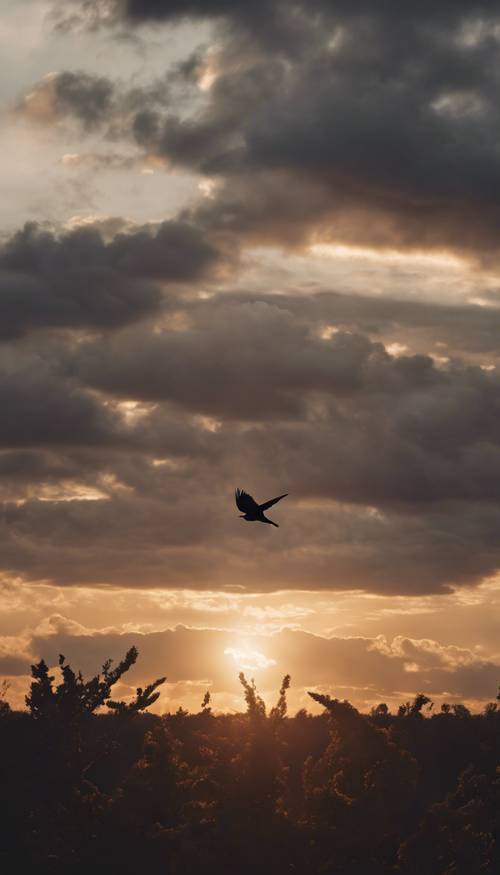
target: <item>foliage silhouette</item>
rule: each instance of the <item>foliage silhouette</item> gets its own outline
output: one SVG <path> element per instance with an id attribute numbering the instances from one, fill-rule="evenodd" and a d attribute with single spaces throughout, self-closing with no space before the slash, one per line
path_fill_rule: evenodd
<path id="1" fill-rule="evenodd" d="M 99 674 L 87 681 L 60 656 L 61 683 L 57 684 L 43 659 L 32 667 L 32 682 L 24 713 L 9 709 L 6 685 L 0 686 L 0 778 L 6 804 L 0 826 L 0 861 L 3 871 L 33 871 L 55 875 L 82 875 L 117 872 L 135 875 L 143 868 L 153 875 L 256 873 L 330 875 L 491 875 L 500 870 L 498 810 L 500 806 L 500 777 L 498 766 L 500 715 L 496 699 L 479 715 L 456 703 L 433 712 L 429 698 L 421 693 L 393 714 L 383 702 L 365 716 L 349 703 L 315 691 L 308 694 L 324 711 L 314 716 L 303 709 L 291 718 L 286 705 L 291 676 L 285 675 L 275 705 L 268 711 L 254 681 L 240 675 L 246 713 L 214 715 L 208 690 L 197 714 L 182 709 L 160 716 L 147 712 L 158 696 L 163 677 L 142 688 L 127 702 L 112 697 L 113 689 L 138 658 L 134 647 L 115 668 L 107 661 Z"/>
<path id="2" fill-rule="evenodd" d="M 7 700 L 9 686 L 8 682 L 4 680 L 0 684 L 0 718 L 7 715 L 10 711 L 10 706 Z"/>

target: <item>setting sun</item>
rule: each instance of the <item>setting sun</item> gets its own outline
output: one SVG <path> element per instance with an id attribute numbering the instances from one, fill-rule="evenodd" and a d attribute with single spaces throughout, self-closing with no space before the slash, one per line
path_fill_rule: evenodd
<path id="1" fill-rule="evenodd" d="M 259 651 L 246 648 L 242 649 L 234 647 L 228 647 L 224 650 L 224 654 L 232 659 L 237 668 L 243 670 L 250 670 L 265 669 L 276 665 L 276 661 L 267 657 Z"/>

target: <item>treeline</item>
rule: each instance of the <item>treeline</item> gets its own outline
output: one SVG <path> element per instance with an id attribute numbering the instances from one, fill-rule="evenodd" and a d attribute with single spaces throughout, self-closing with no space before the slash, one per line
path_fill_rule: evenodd
<path id="1" fill-rule="evenodd" d="M 287 873 L 310 875 L 493 875 L 500 872 L 500 785 L 499 752 L 500 707 L 493 701 L 481 715 L 473 715 L 463 706 L 444 706 L 435 714 L 428 698 L 420 693 L 393 715 L 383 703 L 364 716 L 348 703 L 315 693 L 309 694 L 325 708 L 319 717 L 303 711 L 288 717 L 286 697 L 291 678 L 285 677 L 275 706 L 268 712 L 253 682 L 240 675 L 247 713 L 214 716 L 208 692 L 195 715 L 182 710 L 160 717 L 146 712 L 158 696 L 163 677 L 138 692 L 130 704 L 112 699 L 113 686 L 138 658 L 134 647 L 115 669 L 108 661 L 100 674 L 87 682 L 60 657 L 61 682 L 56 684 L 43 660 L 32 668 L 33 678 L 25 712 L 12 712 L 0 691 L 0 784 L 3 802 L 0 832 L 0 871 L 7 873 L 29 872 L 56 875 L 142 874 L 280 875 Z"/>

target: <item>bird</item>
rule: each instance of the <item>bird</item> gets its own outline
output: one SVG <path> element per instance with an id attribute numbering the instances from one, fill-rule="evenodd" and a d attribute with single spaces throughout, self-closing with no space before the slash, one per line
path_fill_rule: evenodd
<path id="1" fill-rule="evenodd" d="M 288 492 L 261 504 L 257 503 L 252 496 L 241 489 L 237 488 L 235 491 L 235 498 L 237 507 L 242 512 L 241 517 L 247 521 L 258 521 L 270 524 L 278 528 L 278 524 L 265 516 L 264 511 L 288 495 Z"/>

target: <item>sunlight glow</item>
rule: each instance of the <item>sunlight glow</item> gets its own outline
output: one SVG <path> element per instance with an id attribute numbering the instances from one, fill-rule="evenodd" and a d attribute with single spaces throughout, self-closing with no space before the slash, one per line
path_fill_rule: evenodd
<path id="1" fill-rule="evenodd" d="M 218 46 L 211 46 L 208 50 L 206 56 L 206 61 L 201 70 L 197 83 L 200 90 L 204 92 L 209 91 L 220 74 L 220 71 L 218 67 Z"/>
<path id="2" fill-rule="evenodd" d="M 334 325 L 324 325 L 320 330 L 319 334 L 320 338 L 326 340 L 330 340 L 335 334 L 339 333 L 340 329 Z"/>
<path id="3" fill-rule="evenodd" d="M 215 198 L 215 193 L 217 186 L 217 180 L 212 178 L 206 177 L 199 182 L 197 187 L 204 197 L 211 199 Z"/>
<path id="4" fill-rule="evenodd" d="M 455 268 L 463 266 L 463 260 L 446 252 L 433 253 L 425 252 L 407 252 L 390 249 L 373 249 L 365 247 L 325 243 L 318 243 L 311 246 L 309 251 L 314 255 L 332 258 L 356 258 L 381 263 L 434 267 L 446 267 Z"/>
<path id="5" fill-rule="evenodd" d="M 58 484 L 43 484 L 35 488 L 29 496 L 42 502 L 87 501 L 108 500 L 109 496 L 99 488 L 75 481 L 63 481 Z"/>
<path id="6" fill-rule="evenodd" d="M 224 650 L 224 655 L 232 657 L 238 668 L 247 670 L 266 669 L 277 664 L 275 660 L 267 657 L 259 651 L 247 649 L 243 650 L 237 648 L 229 647 Z"/>
<path id="7" fill-rule="evenodd" d="M 408 346 L 404 344 L 398 342 L 394 342 L 385 346 L 386 350 L 388 354 L 394 357 L 398 357 L 405 354 L 408 350 Z"/>

